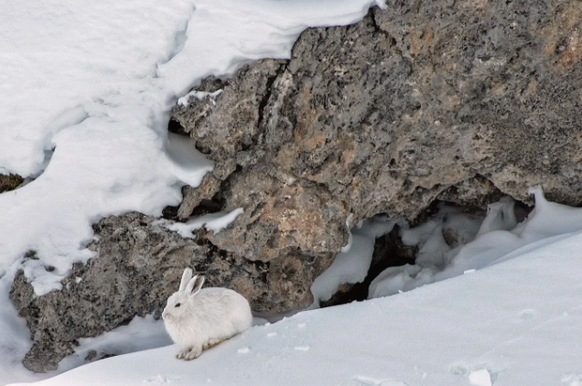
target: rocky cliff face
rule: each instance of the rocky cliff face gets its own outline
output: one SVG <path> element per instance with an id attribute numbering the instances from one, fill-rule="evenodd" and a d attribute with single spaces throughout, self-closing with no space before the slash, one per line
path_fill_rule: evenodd
<path id="1" fill-rule="evenodd" d="M 191 99 L 189 106 L 176 106 L 173 117 L 196 142 L 198 149 L 216 162 L 217 168 L 194 194 L 187 193 L 179 214 L 186 218 L 201 200 L 200 191 L 207 192 L 206 199 L 219 195 L 227 209 L 246 208 L 230 228 L 217 234 L 199 235 L 220 249 L 252 261 L 273 262 L 299 252 L 305 262 L 336 254 L 347 241 L 348 225 L 379 213 L 413 220 L 436 199 L 480 207 L 504 194 L 529 203 L 528 188 L 540 184 L 551 199 L 576 206 L 582 197 L 580 150 L 582 135 L 580 128 L 582 72 L 582 23 L 580 2 L 529 3 L 457 2 L 389 2 L 387 11 L 374 10 L 361 22 L 347 28 L 309 29 L 298 39 L 289 62 L 265 60 L 246 67 L 225 83 L 209 78 L 199 89 L 208 92 L 223 91 L 217 98 Z"/>
<path id="2" fill-rule="evenodd" d="M 134 214 L 101 221 L 95 232 L 107 234 L 92 246 L 98 253 L 86 266 L 74 268 L 63 289 L 35 299 L 23 275 L 18 275 L 10 295 L 37 338 L 25 364 L 38 372 L 53 368 L 79 337 L 96 335 L 139 313 L 158 312 L 186 264 L 205 271 L 211 284 L 232 286 L 250 299 L 255 310 L 277 312 L 301 308 L 311 304 L 310 285 L 348 241 L 348 228 L 359 220 L 381 213 L 414 221 L 435 199 L 482 207 L 503 193 L 528 203 L 527 187 L 541 184 L 550 199 L 575 206 L 582 200 L 582 105 L 582 2 L 574 1 L 523 2 L 457 1 L 387 1 L 386 11 L 375 9 L 360 23 L 347 27 L 309 29 L 296 42 L 290 61 L 263 60 L 246 66 L 228 80 L 206 79 L 198 90 L 222 93 L 200 99 L 191 96 L 188 106 L 175 106 L 172 127 L 195 138 L 198 148 L 217 164 L 199 188 L 184 188 L 184 201 L 175 214 L 179 219 L 210 210 L 246 209 L 227 229 L 217 233 L 198 231 L 195 240 L 185 240 L 172 233 L 152 226 L 153 219 Z"/>

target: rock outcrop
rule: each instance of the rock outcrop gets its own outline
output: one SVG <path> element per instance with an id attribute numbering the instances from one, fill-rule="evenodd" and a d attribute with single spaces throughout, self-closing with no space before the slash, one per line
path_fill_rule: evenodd
<path id="1" fill-rule="evenodd" d="M 335 255 L 347 241 L 347 228 L 360 220 L 381 213 L 413 220 L 436 199 L 483 208 L 505 194 L 529 204 L 528 188 L 540 184 L 550 199 L 576 206 L 582 199 L 581 129 L 582 103 L 582 4 L 578 1 L 558 1 L 533 4 L 518 2 L 388 2 L 386 11 L 375 9 L 360 23 L 347 27 L 309 29 L 295 43 L 290 61 L 263 60 L 243 68 L 227 82 L 209 78 L 198 88 L 218 97 L 190 98 L 190 105 L 175 107 L 172 118 L 197 142 L 197 147 L 217 164 L 200 189 L 188 191 L 179 215 L 186 218 L 201 200 L 219 196 L 226 211 L 242 206 L 246 211 L 225 232 L 198 235 L 219 249 L 253 261 L 271 262 L 299 255 L 305 264 Z"/>
<path id="2" fill-rule="evenodd" d="M 12 174 L 4 175 L 0 174 L 0 193 L 16 189 L 18 186 L 24 182 L 24 179 L 18 175 Z"/>
<path id="3" fill-rule="evenodd" d="M 480 208 L 504 194 L 529 203 L 528 187 L 541 184 L 550 200 L 577 206 L 582 201 L 582 2 L 576 0 L 536 2 L 446 1 L 387 1 L 387 10 L 373 9 L 361 23 L 346 27 L 308 29 L 300 36 L 288 61 L 265 59 L 241 68 L 230 80 L 206 79 L 197 89 L 220 95 L 189 99 L 189 106 L 175 106 L 172 125 L 196 140 L 197 148 L 217 164 L 198 189 L 186 187 L 184 201 L 171 215 L 184 219 L 195 213 L 243 207 L 245 211 L 226 229 L 217 233 L 198 230 L 195 239 L 186 239 L 152 224 L 154 219 L 137 214 L 105 219 L 95 228 L 101 239 L 91 246 L 97 254 L 86 266 L 76 265 L 60 290 L 35 299 L 22 273 L 17 276 L 10 295 L 37 338 L 24 363 L 36 371 L 52 370 L 62 357 L 73 350 L 76 339 L 109 330 L 136 315 L 160 311 L 166 296 L 174 290 L 181 270 L 186 264 L 206 272 L 209 283 L 233 287 L 249 298 L 255 311 L 287 311 L 311 304 L 310 284 L 348 241 L 348 229 L 358 221 L 380 213 L 413 221 L 437 199 Z"/>

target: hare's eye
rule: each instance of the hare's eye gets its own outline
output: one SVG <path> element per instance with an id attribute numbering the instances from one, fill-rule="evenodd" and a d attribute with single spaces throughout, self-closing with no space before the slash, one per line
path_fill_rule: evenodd
<path id="1" fill-rule="evenodd" d="M 174 306 L 177 308 L 181 306 L 181 303 L 178 303 Z"/>

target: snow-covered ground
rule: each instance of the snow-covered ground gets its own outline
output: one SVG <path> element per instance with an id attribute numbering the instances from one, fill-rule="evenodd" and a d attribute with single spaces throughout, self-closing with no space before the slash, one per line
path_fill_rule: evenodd
<path id="1" fill-rule="evenodd" d="M 582 355 L 579 338 L 582 334 L 582 263 L 579 252 L 582 248 L 582 233 L 578 231 L 557 237 L 539 238 L 536 246 L 516 249 L 509 258 L 496 259 L 491 266 L 393 296 L 340 306 L 303 312 L 271 325 L 255 326 L 241 335 L 205 352 L 197 360 L 186 362 L 173 358 L 177 349 L 174 345 L 115 357 L 77 368 L 42 382 L 38 385 L 227 385 L 380 385 L 384 386 L 443 385 L 496 385 L 556 385 L 579 386 L 582 382 Z M 573 228 L 582 229 L 582 211 L 559 207 L 547 208 L 545 213 L 535 213 L 521 234 L 527 239 L 539 231 L 552 233 L 557 225 L 563 232 L 566 222 Z M 490 236 L 491 249 L 501 251 L 508 231 L 498 231 L 497 236 Z M 537 227 L 536 218 L 547 223 L 545 229 Z"/>
<path id="2" fill-rule="evenodd" d="M 294 39 L 308 26 L 342 25 L 358 21 L 376 0 L 132 0 L 128 1 L 32 0 L 24 2 L 3 2 L 0 20 L 0 173 L 15 173 L 36 179 L 14 191 L 0 195 L 0 384 L 44 380 L 38 384 L 71 385 L 217 384 L 222 385 L 538 385 L 582 386 L 582 352 L 578 338 L 582 335 L 582 211 L 550 203 L 536 190 L 536 208 L 525 222 L 517 225 L 508 200 L 492 206 L 486 219 L 467 218 L 445 210 L 423 227 L 402 231 L 404 241 L 422 247 L 417 265 L 388 269 L 372 285 L 372 296 L 395 295 L 338 307 L 309 310 L 271 325 L 259 325 L 187 363 L 174 359 L 175 346 L 160 347 L 170 343 L 159 321 L 140 318 L 101 337 L 83 340 L 76 354 L 64 360 L 56 374 L 30 374 L 20 363 L 31 344 L 28 330 L 7 297 L 15 271 L 22 266 L 39 296 L 58 286 L 74 261 L 85 261 L 92 256 L 84 247 L 93 238 L 91 224 L 103 217 L 132 210 L 159 216 L 163 207 L 179 203 L 181 184 L 196 185 L 213 165 L 195 152 L 190 142 L 167 133 L 168 110 L 202 78 L 210 74 L 229 75 L 245 62 L 264 57 L 287 58 Z M 340 283 L 361 281 L 369 265 L 374 237 L 389 231 L 395 222 L 376 220 L 353 229 L 352 241 L 312 289 L 317 300 L 326 300 Z M 240 213 L 239 209 L 220 218 L 216 215 L 174 226 L 179 233 L 203 224 L 216 230 Z M 127 354 L 78 367 L 92 350 Z M 443 227 L 457 229 L 458 244 L 450 247 L 442 238 Z M 27 251 L 34 251 L 40 260 L 22 260 Z"/>

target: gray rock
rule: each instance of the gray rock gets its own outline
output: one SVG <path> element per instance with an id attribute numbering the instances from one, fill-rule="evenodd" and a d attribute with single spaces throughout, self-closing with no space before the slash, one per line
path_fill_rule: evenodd
<path id="1" fill-rule="evenodd" d="M 16 189 L 18 186 L 24 182 L 24 180 L 21 176 L 14 174 L 10 174 L 6 175 L 0 174 L 0 193 Z"/>
<path id="2" fill-rule="evenodd" d="M 582 184 L 580 169 L 582 132 L 581 128 L 582 44 L 582 2 L 575 1 L 520 2 L 460 1 L 450 5 L 445 2 L 407 2 L 387 1 L 388 12 L 374 12 L 374 20 L 379 31 L 392 38 L 396 48 L 414 69 L 409 81 L 415 91 L 408 94 L 422 106 L 417 113 L 419 124 L 428 134 L 454 138 L 457 133 L 464 133 L 452 143 L 451 153 L 460 158 L 450 160 L 486 178 L 501 191 L 523 201 L 530 201 L 526 191 L 531 186 L 542 185 L 549 199 L 572 205 L 580 204 Z"/>
<path id="3" fill-rule="evenodd" d="M 238 217 L 231 228 L 207 239 L 219 248 L 248 259 L 266 261 L 284 257 L 287 250 L 298 250 L 315 260 L 327 253 L 335 255 L 347 240 L 346 219 L 352 214 L 351 224 L 379 213 L 413 220 L 436 199 L 482 208 L 506 194 L 531 205 L 528 187 L 542 185 L 550 199 L 575 206 L 582 198 L 580 142 L 582 68 L 579 64 L 582 54 L 582 6 L 579 1 L 521 2 L 412 2 L 389 2 L 387 10 L 374 9 L 361 23 L 346 27 L 310 29 L 304 32 L 294 46 L 290 62 L 264 60 L 244 68 L 222 85 L 223 93 L 214 100 L 195 101 L 188 107 L 176 106 L 173 116 L 197 142 L 197 146 L 218 164 L 214 176 L 222 182 L 218 192 L 225 200 L 225 208 L 245 207 L 245 215 Z M 320 198 L 325 206 L 311 205 Z M 326 232 L 316 231 L 324 222 Z"/>
<path id="4" fill-rule="evenodd" d="M 220 187 L 220 181 L 211 173 L 209 173 L 204 176 L 200 185 L 196 188 L 185 186 L 182 189 L 183 199 L 177 211 L 177 217 L 180 219 L 186 219 L 192 215 L 197 208 L 202 208 L 204 201 L 211 201 L 215 194 L 219 193 Z M 202 211 L 198 214 L 205 214 L 209 211 Z"/>
<path id="5" fill-rule="evenodd" d="M 23 361 L 24 365 L 33 371 L 44 372 L 56 369 L 59 361 L 65 356 L 73 352 L 78 338 L 97 336 L 131 320 L 136 315 L 142 316 L 159 311 L 168 295 L 175 291 L 181 270 L 186 266 L 195 266 L 206 258 L 198 252 L 200 248 L 188 239 L 184 240 L 176 234 L 151 225 L 154 219 L 136 213 L 130 213 L 123 216 L 114 216 L 103 220 L 93 228 L 100 239 L 88 247 L 97 253 L 86 265 L 75 264 L 70 275 L 62 283 L 64 288 L 60 291 L 53 291 L 37 298 L 21 270 L 17 275 L 11 289 L 10 296 L 20 315 L 26 318 L 30 329 L 34 336 L 34 345 Z"/>

